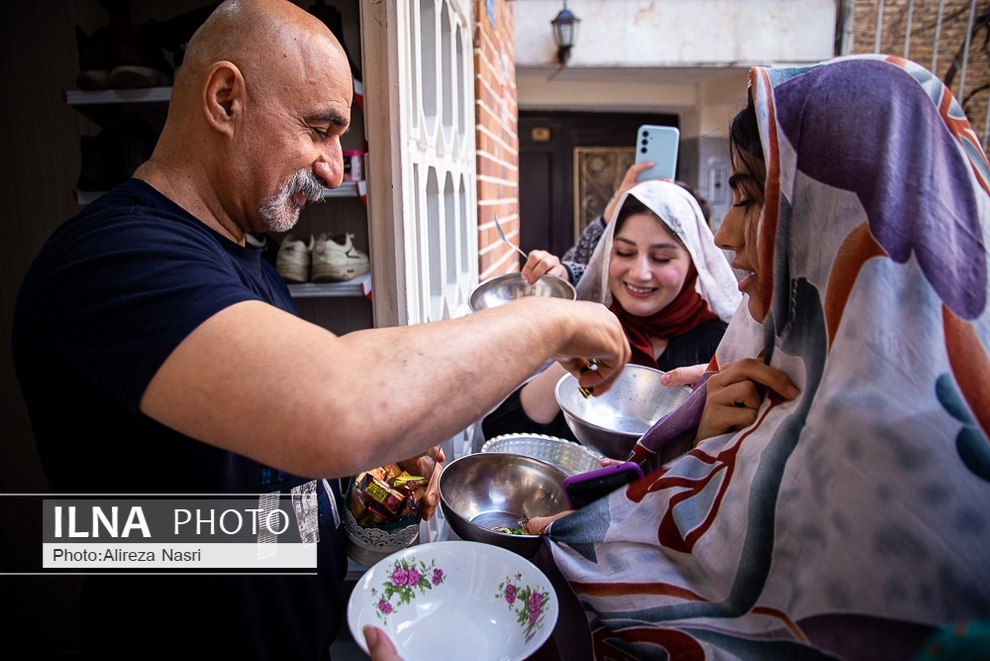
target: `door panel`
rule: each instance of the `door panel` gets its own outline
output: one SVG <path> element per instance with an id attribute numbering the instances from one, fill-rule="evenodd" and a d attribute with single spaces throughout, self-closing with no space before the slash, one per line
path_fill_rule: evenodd
<path id="1" fill-rule="evenodd" d="M 538 249 L 547 250 L 560 257 L 575 243 L 575 215 L 574 148 L 634 147 L 638 127 L 643 124 L 677 126 L 676 115 L 621 113 L 588 113 L 519 111 L 520 166 L 520 240 L 523 251 Z M 608 191 L 607 200 L 613 191 Z"/>
<path id="2" fill-rule="evenodd" d="M 553 173 L 553 162 L 550 152 L 521 152 L 520 157 L 520 183 L 519 194 L 521 211 L 526 210 L 520 221 L 520 243 L 527 252 L 531 249 L 525 246 L 544 246 L 551 245 L 549 233 L 552 224 L 545 221 L 553 216 L 553 207 L 548 192 L 552 190 L 551 180 Z"/>

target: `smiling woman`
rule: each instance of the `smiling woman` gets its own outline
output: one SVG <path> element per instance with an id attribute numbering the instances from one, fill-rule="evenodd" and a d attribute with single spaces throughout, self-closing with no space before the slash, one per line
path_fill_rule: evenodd
<path id="1" fill-rule="evenodd" d="M 619 204 L 617 216 L 607 227 L 578 288 L 579 297 L 602 301 L 619 317 L 634 350 L 631 362 L 665 371 L 679 367 L 709 362 L 740 299 L 734 278 L 723 255 L 717 249 L 698 206 L 689 193 L 672 182 L 648 181 L 634 187 Z"/>
<path id="2" fill-rule="evenodd" d="M 733 204 L 723 219 L 715 238 L 716 243 L 723 249 L 735 252 L 733 267 L 745 274 L 739 285 L 739 290 L 749 295 L 748 306 L 753 319 L 761 320 L 765 317 L 772 288 L 757 275 L 758 255 L 755 248 L 757 244 L 757 228 L 764 201 L 764 191 L 766 184 L 766 164 L 755 113 L 747 111 L 736 115 L 730 126 L 730 144 L 734 172 L 728 182 L 733 195 Z"/>
<path id="3" fill-rule="evenodd" d="M 687 190 L 670 181 L 651 180 L 635 185 L 621 197 L 577 287 L 578 298 L 602 302 L 620 319 L 633 353 L 630 362 L 664 371 L 710 362 L 741 299 L 736 279 L 723 252 L 719 250 L 697 201 Z M 509 433 L 541 433 L 575 440 L 553 396 L 553 388 L 565 371 L 553 364 L 511 396 L 484 419 L 483 428 L 486 439 Z"/>
<path id="4" fill-rule="evenodd" d="M 642 204 L 633 199 L 627 202 L 617 222 L 617 229 L 609 267 L 609 288 L 617 302 L 629 313 L 642 317 L 649 317 L 663 310 L 672 303 L 681 291 L 689 273 L 696 277 L 691 257 L 679 239 Z"/>

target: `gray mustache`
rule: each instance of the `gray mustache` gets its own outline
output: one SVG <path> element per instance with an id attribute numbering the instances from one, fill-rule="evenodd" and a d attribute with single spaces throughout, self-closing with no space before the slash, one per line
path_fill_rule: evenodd
<path id="1" fill-rule="evenodd" d="M 315 202 L 322 201 L 324 196 L 324 187 L 311 171 L 307 170 L 303 170 L 296 173 L 291 179 L 287 188 L 288 196 L 293 196 L 299 193 L 303 193 L 306 197 L 308 202 Z"/>

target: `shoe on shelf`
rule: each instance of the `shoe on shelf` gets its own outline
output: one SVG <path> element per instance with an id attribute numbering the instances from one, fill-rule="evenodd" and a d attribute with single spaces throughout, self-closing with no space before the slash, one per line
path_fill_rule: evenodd
<path id="1" fill-rule="evenodd" d="M 172 63 L 176 72 L 181 67 L 186 47 L 192 36 L 219 5 L 219 2 L 213 2 L 180 15 L 164 21 L 161 33 L 160 43 L 164 50 L 172 52 Z"/>
<path id="2" fill-rule="evenodd" d="M 131 178 L 138 167 L 151 158 L 159 136 L 150 122 L 133 115 L 124 115 L 121 120 L 120 129 L 124 137 L 124 180 Z"/>
<path id="3" fill-rule="evenodd" d="M 124 159 L 126 138 L 120 131 L 109 128 L 101 131 L 95 136 L 82 136 L 80 141 L 81 163 L 80 174 L 76 186 L 79 191 L 104 192 L 126 180 Z"/>
<path id="4" fill-rule="evenodd" d="M 246 233 L 245 240 L 247 246 L 260 250 L 262 259 L 268 262 L 273 266 L 277 266 L 277 258 L 279 245 L 276 240 L 265 233 Z"/>
<path id="5" fill-rule="evenodd" d="M 106 191 L 132 177 L 137 168 L 151 157 L 159 135 L 149 122 L 135 116 L 125 115 L 113 125 L 102 130 L 95 136 L 82 136 L 80 141 L 82 165 L 76 188 L 81 191 L 97 192 Z"/>
<path id="6" fill-rule="evenodd" d="M 166 58 L 162 46 L 162 24 L 153 20 L 134 26 L 123 33 L 114 50 L 114 66 L 110 72 L 110 83 L 113 88 L 124 89 L 167 86 L 172 84 L 173 70 Z"/>
<path id="7" fill-rule="evenodd" d="M 295 238 L 290 234 L 285 237 L 278 250 L 276 261 L 276 270 L 287 283 L 303 283 L 308 281 L 310 270 L 311 254 L 314 244 L 314 238 L 310 236 L 308 245 L 305 241 Z"/>
<path id="8" fill-rule="evenodd" d="M 312 252 L 311 282 L 343 281 L 370 272 L 370 263 L 368 255 L 353 246 L 353 234 L 331 238 L 324 232 L 315 242 Z"/>
<path id="9" fill-rule="evenodd" d="M 115 48 L 121 37 L 123 29 L 115 25 L 106 25 L 98 28 L 89 36 L 77 25 L 75 29 L 75 33 L 79 62 L 79 72 L 76 79 L 76 85 L 81 90 L 101 90 L 110 88 L 110 71 L 113 66 L 113 57 Z"/>

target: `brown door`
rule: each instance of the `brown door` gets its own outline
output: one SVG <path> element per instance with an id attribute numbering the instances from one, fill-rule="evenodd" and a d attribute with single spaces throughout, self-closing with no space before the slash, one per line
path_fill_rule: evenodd
<path id="1" fill-rule="evenodd" d="M 519 122 L 520 150 L 520 243 L 523 250 L 543 249 L 561 257 L 575 242 L 575 231 L 583 226 L 583 222 L 600 214 L 633 158 L 637 128 L 644 124 L 677 126 L 676 115 L 520 111 Z"/>

